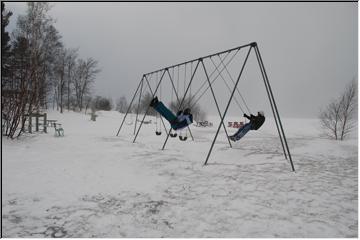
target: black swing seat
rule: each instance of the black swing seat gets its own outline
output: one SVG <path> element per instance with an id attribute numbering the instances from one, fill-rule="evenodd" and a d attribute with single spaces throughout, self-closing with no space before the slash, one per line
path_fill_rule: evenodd
<path id="1" fill-rule="evenodd" d="M 186 141 L 187 139 L 187 137 L 185 136 L 181 136 L 180 134 L 179 139 L 182 141 Z"/>
<path id="2" fill-rule="evenodd" d="M 157 136 L 158 134 L 158 136 L 162 134 L 162 132 L 156 131 L 157 132 L 155 132 Z"/>
<path id="3" fill-rule="evenodd" d="M 177 133 L 170 133 L 170 136 L 173 138 L 177 137 Z"/>

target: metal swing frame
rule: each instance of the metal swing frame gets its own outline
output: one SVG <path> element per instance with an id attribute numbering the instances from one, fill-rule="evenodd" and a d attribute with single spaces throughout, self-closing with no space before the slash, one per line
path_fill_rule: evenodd
<path id="1" fill-rule="evenodd" d="M 232 147 L 224 122 L 227 112 L 232 101 L 236 90 L 239 91 L 237 87 L 250 54 L 253 49 L 255 51 L 256 57 L 261 73 L 275 122 L 285 158 L 290 162 L 292 171 L 295 171 L 294 165 L 292 159 L 283 127 L 278 109 L 268 77 L 265 68 L 258 46 L 256 42 L 253 42 L 248 44 L 209 55 L 167 67 L 151 72 L 144 74 L 143 75 L 140 81 L 129 105 L 126 113 L 123 119 L 116 136 L 118 136 L 139 90 L 141 88 L 139 96 L 139 105 L 141 98 L 143 85 L 145 80 L 149 88 L 153 98 L 155 97 L 161 83 L 166 73 L 168 74 L 173 90 L 179 103 L 178 111 L 180 110 L 184 102 L 195 75 L 200 65 L 201 65 L 204 71 L 208 85 L 207 89 L 210 88 L 219 116 L 221 120 L 219 124 L 205 161 L 203 165 L 207 165 L 208 161 L 210 157 L 215 143 L 222 126 L 224 128 L 230 147 Z M 226 53 L 234 52 L 244 48 L 249 48 L 246 56 L 228 101 L 225 109 L 223 113 L 221 113 L 206 67 L 203 61 L 205 59 L 220 55 Z M 170 69 L 184 65 L 189 63 L 196 63 L 195 69 L 191 74 L 191 78 L 188 84 L 184 95 L 180 101 L 179 97 L 169 70 Z M 150 106 L 148 106 L 139 127 L 138 127 L 136 132 L 138 113 L 138 109 L 136 113 L 136 119 L 134 129 L 134 136 L 133 143 L 135 142 L 140 131 L 145 118 L 148 113 Z M 152 91 L 148 78 L 150 76 L 155 73 L 162 73 L 154 91 Z M 161 150 L 164 150 L 172 129 L 171 128 L 167 131 L 162 118 L 161 119 L 167 135 L 167 136 Z M 194 139 L 189 126 L 188 125 L 188 130 L 193 141 Z M 221 72 L 227 67 L 225 65 Z"/>

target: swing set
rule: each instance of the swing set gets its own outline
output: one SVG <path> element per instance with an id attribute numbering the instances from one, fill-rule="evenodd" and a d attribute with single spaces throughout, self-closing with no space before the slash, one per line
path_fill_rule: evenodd
<path id="1" fill-rule="evenodd" d="M 171 85 L 171 102 L 174 103 L 175 96 L 176 107 L 175 112 L 188 108 L 192 109 L 209 89 L 215 104 L 218 113 L 221 120 L 219 124 L 204 164 L 207 164 L 217 138 L 221 128 L 224 129 L 230 148 L 232 147 L 224 121 L 230 105 L 233 99 L 243 114 L 252 113 L 243 96 L 237 87 L 238 85 L 251 52 L 255 52 L 257 62 L 259 67 L 275 122 L 285 158 L 290 161 L 292 171 L 295 171 L 294 165 L 291 156 L 282 124 L 278 110 L 258 46 L 256 42 L 247 44 L 220 52 L 167 67 L 143 75 L 139 83 L 116 135 L 118 136 L 134 101 L 136 96 L 139 95 L 138 106 L 136 113 L 136 119 L 134 129 L 134 136 L 133 143 L 135 142 L 141 129 L 143 123 L 151 108 L 148 105 L 142 120 L 137 128 L 139 112 L 139 108 L 145 83 L 153 98 L 158 95 L 161 100 L 162 94 L 162 89 L 161 84 L 166 75 Z M 227 102 L 226 107 L 222 114 L 214 91 L 213 84 L 220 77 L 231 95 Z M 178 135 L 171 127 L 168 131 L 161 115 L 156 112 L 156 128 L 155 135 L 162 135 L 161 124 L 167 135 L 161 150 L 164 150 L 169 137 L 175 138 Z M 229 70 L 229 65 L 241 50 L 247 50 L 246 55 L 236 79 L 231 74 Z M 199 72 L 202 67 L 205 79 L 196 92 L 192 93 L 191 87 L 193 83 L 195 74 Z M 194 141 L 194 138 L 188 125 L 186 129 L 179 131 L 179 139 L 185 142 L 188 138 L 188 133 Z M 150 82 L 153 76 L 156 76 L 155 82 L 156 84 L 155 91 L 151 87 Z M 229 86 L 225 79 L 223 72 L 231 79 L 233 86 Z M 181 98 L 179 96 L 181 78 L 183 83 L 183 94 Z M 240 103 L 235 95 L 235 91 L 239 97 Z M 210 68 L 213 70 L 209 75 L 208 71 Z M 180 77 L 180 71 L 183 73 L 184 77 Z M 240 102 L 245 106 L 245 110 L 241 105 Z M 213 59 L 219 59 L 217 63 Z M 206 66 L 206 64 L 212 65 L 212 67 Z M 190 81 L 186 81 L 190 75 Z M 188 73 L 189 69 L 190 64 L 190 74 Z"/>

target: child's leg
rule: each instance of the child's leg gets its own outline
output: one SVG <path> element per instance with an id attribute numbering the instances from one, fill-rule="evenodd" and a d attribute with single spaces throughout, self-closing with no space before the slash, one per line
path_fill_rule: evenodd
<path id="1" fill-rule="evenodd" d="M 154 109 L 162 115 L 165 119 L 171 123 L 172 122 L 176 119 L 176 117 L 162 102 L 158 102 L 154 107 Z"/>
<path id="2" fill-rule="evenodd" d="M 251 123 L 248 123 L 246 124 L 242 127 L 234 134 L 234 139 L 235 137 L 236 141 L 240 140 L 243 136 L 245 136 L 247 132 L 251 129 Z"/>
<path id="3" fill-rule="evenodd" d="M 238 129 L 236 132 L 237 133 L 235 133 L 230 137 L 235 137 L 237 135 L 243 130 L 246 125 L 243 125 L 239 128 Z"/>

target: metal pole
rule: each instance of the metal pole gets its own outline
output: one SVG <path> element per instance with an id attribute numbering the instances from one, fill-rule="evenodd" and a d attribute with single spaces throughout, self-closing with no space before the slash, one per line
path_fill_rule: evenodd
<path id="1" fill-rule="evenodd" d="M 145 79 L 149 88 L 150 92 L 151 92 L 152 95 L 153 93 L 153 92 L 150 85 L 149 81 L 146 76 L 145 74 Z M 164 128 L 167 134 L 169 132 L 166 130 L 166 126 L 161 115 L 160 114 L 160 119 L 162 122 Z M 154 95 L 155 97 L 155 94 Z"/>
<path id="2" fill-rule="evenodd" d="M 175 86 L 173 82 L 173 80 L 168 70 L 167 70 L 172 86 L 176 96 L 178 102 L 180 102 L 180 100 L 177 92 L 175 88 Z M 194 139 L 191 131 L 189 126 L 187 126 L 188 129 L 193 141 L 194 141 Z"/>
<path id="3" fill-rule="evenodd" d="M 44 125 L 43 124 L 44 128 L 44 132 L 47 133 L 47 113 L 44 113 L 44 119 L 43 123 Z"/>
<path id="4" fill-rule="evenodd" d="M 269 90 L 274 106 L 279 123 L 280 127 L 284 140 L 287 151 L 291 165 L 292 169 L 295 173 L 295 170 L 291 155 L 289 149 L 286 138 L 283 128 L 282 124 L 278 110 L 272 91 L 267 75 L 265 69 L 260 52 L 257 46 L 258 45 L 255 45 L 255 49 L 258 53 L 261 64 L 264 71 L 264 75 L 269 88 Z"/>
<path id="5" fill-rule="evenodd" d="M 180 110 L 185 99 L 187 93 L 190 87 L 193 80 L 195 74 L 199 65 L 200 61 L 200 60 L 199 58 L 197 64 L 193 73 L 190 81 L 186 90 L 184 94 L 184 96 L 178 108 L 178 112 Z M 165 141 L 163 145 L 162 149 L 163 151 L 165 147 L 167 142 L 172 129 L 171 127 L 169 131 L 169 132 Z"/>
<path id="6" fill-rule="evenodd" d="M 143 79 L 141 82 L 141 85 L 139 97 L 138 106 L 136 112 L 136 118 L 134 126 L 134 134 L 135 136 L 136 129 L 138 118 L 139 111 L 141 98 L 142 94 L 143 84 Z"/>
<path id="7" fill-rule="evenodd" d="M 143 76 L 136 90 L 130 103 L 126 113 L 121 124 L 117 133 L 116 136 L 118 136 L 121 129 L 124 123 L 130 109 L 137 93 L 141 84 L 143 80 L 144 76 Z"/>
<path id="8" fill-rule="evenodd" d="M 142 126 L 146 116 L 149 110 L 150 106 L 151 105 L 148 105 L 146 111 L 142 120 L 139 127 L 137 132 L 133 141 L 133 143 L 135 142 L 140 130 Z M 162 74 L 161 78 L 153 94 L 152 93 L 152 97 L 153 99 L 162 81 L 163 77 L 165 73 L 165 70 Z"/>
<path id="9" fill-rule="evenodd" d="M 258 53 L 255 48 L 256 55 L 257 59 L 261 72 L 265 86 L 269 100 L 272 111 L 276 125 L 279 136 L 283 150 L 283 151 L 285 158 L 286 160 L 287 158 L 287 156 L 283 141 L 279 126 L 277 117 L 275 113 L 274 106 L 270 95 L 269 88 L 265 79 L 264 71 L 262 67 Z"/>
<path id="10" fill-rule="evenodd" d="M 252 45 L 250 45 L 250 47 L 244 62 L 235 85 L 229 100 L 226 108 L 222 117 L 221 116 L 221 121 L 218 127 L 216 134 L 214 138 L 211 146 L 209 151 L 205 162 L 204 165 L 206 165 L 210 156 L 211 153 L 216 140 L 222 124 L 227 112 L 231 102 L 233 96 L 236 90 L 236 88 L 238 84 L 243 71 L 246 63 L 247 61 L 252 48 Z"/>
<path id="11" fill-rule="evenodd" d="M 201 60 L 202 65 L 208 82 L 209 84 L 210 89 L 212 94 L 218 111 L 220 117 L 221 119 L 221 112 L 216 98 L 211 84 L 210 81 L 208 74 L 206 70 L 206 68 L 203 62 L 203 60 Z M 222 125 L 225 131 L 227 137 L 228 143 L 229 141 L 230 148 L 232 148 L 231 142 L 230 141 L 229 136 L 227 132 L 226 128 L 223 122 L 222 121 Z"/>

